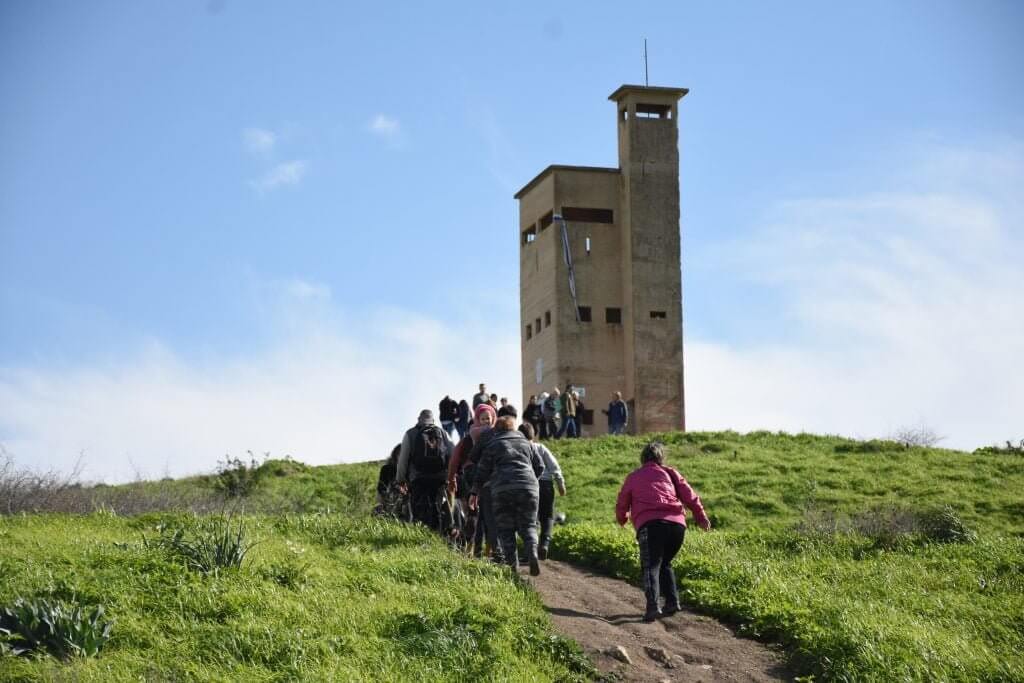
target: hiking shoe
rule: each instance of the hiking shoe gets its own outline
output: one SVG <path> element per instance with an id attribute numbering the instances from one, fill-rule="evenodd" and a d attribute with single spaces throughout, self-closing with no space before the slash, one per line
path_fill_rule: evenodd
<path id="1" fill-rule="evenodd" d="M 668 602 L 662 610 L 662 616 L 670 616 L 682 610 L 681 606 L 678 602 L 670 604 Z"/>
<path id="2" fill-rule="evenodd" d="M 540 567 L 538 557 L 536 555 L 529 557 L 530 576 L 538 576 L 540 573 Z"/>
<path id="3" fill-rule="evenodd" d="M 548 555 L 548 547 L 545 545 L 541 545 L 538 549 L 538 556 L 540 560 L 546 560 Z"/>
<path id="4" fill-rule="evenodd" d="M 655 606 L 647 608 L 643 616 L 643 622 L 648 623 L 654 622 L 663 613 Z"/>

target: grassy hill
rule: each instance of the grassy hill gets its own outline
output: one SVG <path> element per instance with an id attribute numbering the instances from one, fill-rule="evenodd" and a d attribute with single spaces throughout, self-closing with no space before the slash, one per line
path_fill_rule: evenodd
<path id="1" fill-rule="evenodd" d="M 553 635 L 537 598 L 497 569 L 453 555 L 440 542 L 417 529 L 368 519 L 378 467 L 374 464 L 311 467 L 288 461 L 269 461 L 237 482 L 218 475 L 114 487 L 71 487 L 49 500 L 56 511 L 107 510 L 85 515 L 0 516 L 0 607 L 20 596 L 103 607 L 115 624 L 99 658 L 58 659 L 0 656 L 0 680 L 247 679 L 411 680 L 430 677 L 502 680 L 575 680 L 592 673 L 574 645 Z M 806 435 L 725 433 L 662 434 L 674 464 L 698 490 L 716 527 L 709 535 L 693 529 L 676 563 L 683 596 L 691 606 L 735 624 L 743 633 L 784 644 L 796 670 L 820 680 L 1024 680 L 1024 457 L 1012 452 L 966 453 Z M 617 437 L 557 442 L 553 447 L 564 468 L 570 495 L 557 501 L 569 523 L 557 529 L 552 554 L 634 581 L 639 573 L 633 534 L 613 524 L 614 498 L 624 476 L 636 466 L 642 439 Z M 219 518 L 171 512 L 128 516 L 149 509 L 223 510 L 223 490 L 238 485 L 247 493 L 230 501 L 230 509 L 244 510 L 247 539 L 256 542 L 240 568 L 205 573 L 189 566 L 182 551 L 212 537 Z"/>
<path id="2" fill-rule="evenodd" d="M 822 680 L 939 680 L 994 681 L 1024 680 L 1024 456 L 1010 452 L 970 454 L 939 449 L 907 448 L 893 442 L 858 442 L 836 437 L 755 433 L 743 436 L 727 433 L 664 434 L 671 461 L 698 490 L 716 528 L 710 535 L 692 528 L 677 563 L 682 595 L 689 604 L 738 626 L 740 632 L 785 644 L 796 669 Z M 571 494 L 558 502 L 572 524 L 558 531 L 552 555 L 595 567 L 634 581 L 640 575 L 632 532 L 613 524 L 614 500 L 624 475 L 637 466 L 642 440 L 622 437 L 559 443 L 557 450 Z"/>

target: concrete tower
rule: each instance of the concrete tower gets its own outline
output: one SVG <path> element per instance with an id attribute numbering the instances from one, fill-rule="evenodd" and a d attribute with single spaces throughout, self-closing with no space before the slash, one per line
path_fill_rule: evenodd
<path id="1" fill-rule="evenodd" d="M 612 391 L 621 391 L 630 406 L 630 432 L 646 432 L 685 429 L 683 379 L 678 136 L 678 101 L 688 93 L 687 89 L 623 85 L 608 98 L 616 103 L 619 161 L 618 168 L 551 165 L 514 195 L 519 200 L 520 282 L 524 406 L 529 396 L 571 383 L 585 390 L 584 430 L 592 434 L 605 432 L 600 409 L 606 407 Z M 564 253 L 569 252 L 575 274 L 572 284 Z"/>

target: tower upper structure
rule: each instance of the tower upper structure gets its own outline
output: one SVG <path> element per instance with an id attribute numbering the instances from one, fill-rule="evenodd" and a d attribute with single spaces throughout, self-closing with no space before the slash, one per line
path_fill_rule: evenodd
<path id="1" fill-rule="evenodd" d="M 524 398 L 570 384 L 584 390 L 584 425 L 595 423 L 592 410 L 606 406 L 613 392 L 620 391 L 630 406 L 630 431 L 641 432 L 685 429 L 681 275 L 678 129 L 678 104 L 687 89 L 623 85 L 608 97 L 616 104 L 619 167 L 548 166 L 515 195 L 519 202 L 521 345 Z M 599 425 L 589 431 L 604 431 Z"/>

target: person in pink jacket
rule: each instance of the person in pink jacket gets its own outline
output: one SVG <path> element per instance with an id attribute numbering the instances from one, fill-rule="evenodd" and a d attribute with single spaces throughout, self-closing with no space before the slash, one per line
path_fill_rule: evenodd
<path id="1" fill-rule="evenodd" d="M 674 614 L 681 609 L 676 583 L 671 563 L 683 543 L 686 526 L 684 507 L 690 509 L 700 527 L 708 532 L 711 526 L 698 495 L 676 470 L 665 465 L 665 449 L 661 443 L 650 443 L 643 450 L 641 456 L 642 466 L 628 475 L 618 495 L 616 506 L 616 517 L 619 524 L 624 526 L 630 518 L 637 533 L 646 602 L 644 622 L 653 622 L 658 616 Z M 659 595 L 663 591 L 665 598 L 664 609 L 659 609 Z"/>

